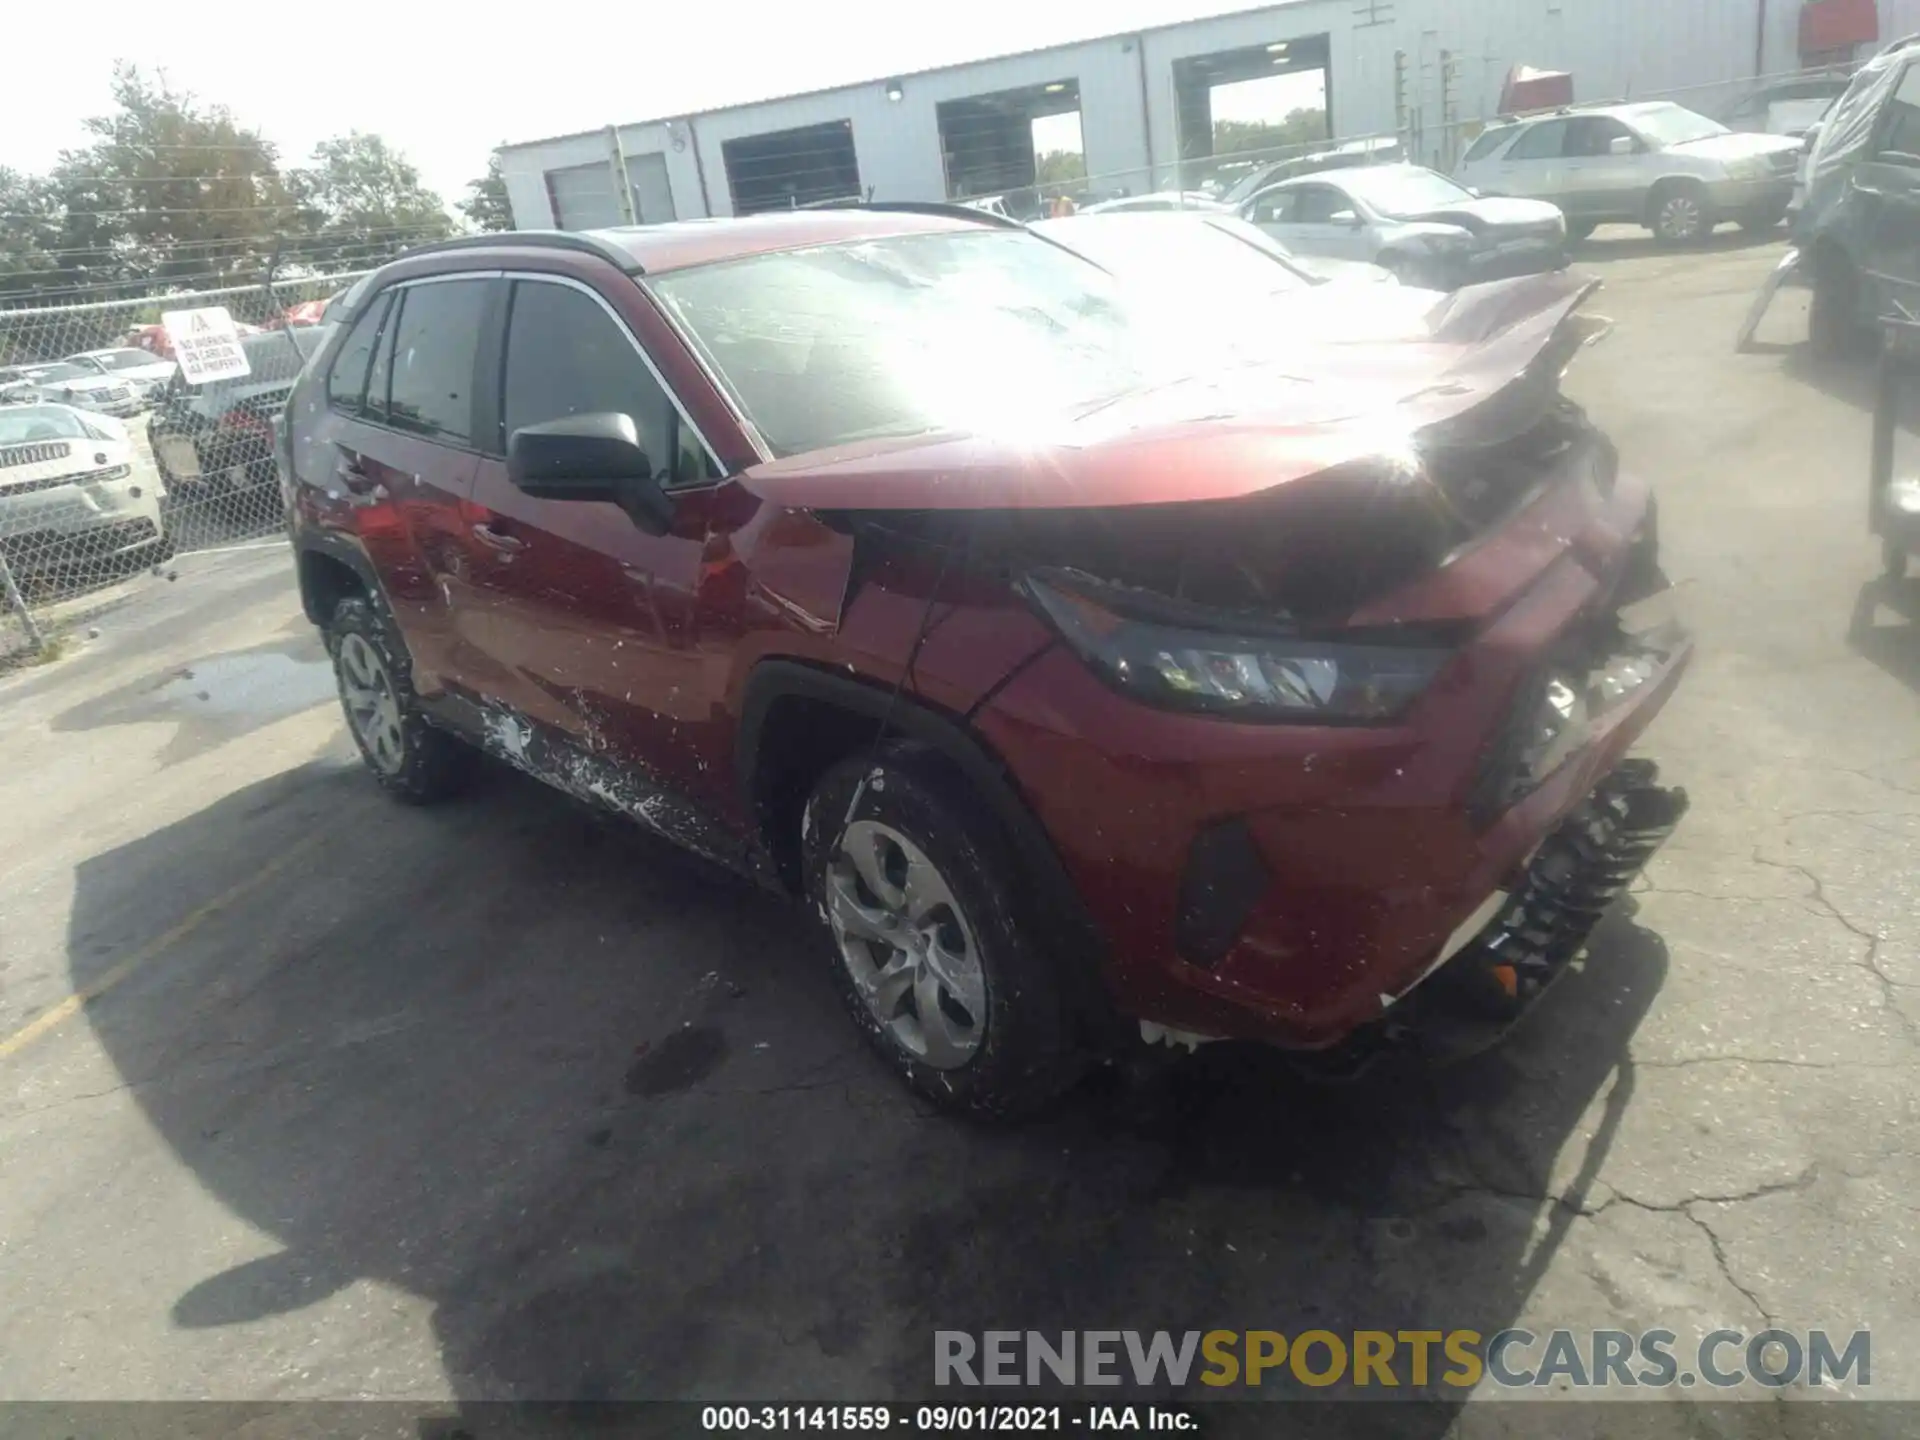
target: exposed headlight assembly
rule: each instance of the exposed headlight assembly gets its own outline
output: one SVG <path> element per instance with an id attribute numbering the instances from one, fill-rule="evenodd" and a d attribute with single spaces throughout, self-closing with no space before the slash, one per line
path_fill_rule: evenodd
<path id="1" fill-rule="evenodd" d="M 1022 587 L 1080 656 L 1108 683 L 1156 707 L 1229 715 L 1244 720 L 1326 724 L 1387 722 L 1405 712 L 1450 657 L 1440 646 L 1308 639 L 1279 634 L 1238 633 L 1127 615 L 1080 591 L 1071 572 L 1048 571 L 1026 575 Z"/>

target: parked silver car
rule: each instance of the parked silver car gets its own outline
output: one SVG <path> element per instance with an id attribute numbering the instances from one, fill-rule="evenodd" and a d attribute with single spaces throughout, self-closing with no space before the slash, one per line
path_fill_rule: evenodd
<path id="1" fill-rule="evenodd" d="M 67 405 L 123 418 L 136 414 L 145 404 L 145 391 L 129 381 L 115 378 L 86 367 L 64 361 L 17 366 L 18 379 L 7 386 L 7 400 L 11 403 L 45 403 Z"/>
<path id="2" fill-rule="evenodd" d="M 1407 283 L 1451 290 L 1465 284 L 1562 268 L 1566 263 L 1564 217 L 1555 205 L 1527 199 L 1485 199 L 1436 172 L 1407 163 L 1322 172 L 1283 182 L 1259 192 L 1244 204 L 1240 213 L 1296 255 L 1371 262 L 1391 270 Z"/>
<path id="3" fill-rule="evenodd" d="M 1756 232 L 1771 229 L 1784 218 L 1792 195 L 1800 143 L 1785 136 L 1735 133 L 1722 124 L 1669 101 L 1570 108 L 1498 124 L 1478 136 L 1455 171 L 1456 179 L 1489 195 L 1518 196 L 1553 201 L 1565 211 L 1571 236 L 1581 240 L 1602 222 L 1643 224 L 1665 243 L 1699 241 L 1728 219 Z"/>

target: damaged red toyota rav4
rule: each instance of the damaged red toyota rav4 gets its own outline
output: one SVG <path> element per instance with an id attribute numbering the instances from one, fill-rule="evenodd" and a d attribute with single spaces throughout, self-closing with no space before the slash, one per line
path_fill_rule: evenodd
<path id="1" fill-rule="evenodd" d="M 1343 337 L 1334 305 L 1262 316 L 1262 344 L 1184 344 L 1091 264 L 1012 224 L 973 212 L 867 206 L 577 234 L 497 234 L 416 250 L 353 288 L 287 406 L 281 452 L 305 612 L 325 632 L 352 735 L 382 785 L 413 802 L 449 794 L 480 749 L 805 900 L 850 1013 L 917 1091 L 975 1113 L 1023 1111 L 1056 1095 L 1091 1057 L 1146 1040 L 1257 1039 L 1342 1071 L 1395 1044 L 1443 1055 L 1489 1043 L 1556 977 L 1686 807 L 1629 748 L 1670 695 L 1691 648 L 1672 626 L 1641 623 L 1660 580 L 1648 492 L 1559 387 L 1568 362 L 1599 326 L 1579 309 L 1591 285 L 1567 274 L 1537 275 L 1439 296 L 1407 290 L 1404 320 Z"/>

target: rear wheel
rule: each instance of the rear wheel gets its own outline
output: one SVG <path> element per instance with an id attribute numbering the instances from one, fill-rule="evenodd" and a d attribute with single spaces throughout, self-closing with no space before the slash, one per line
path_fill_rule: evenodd
<path id="1" fill-rule="evenodd" d="M 1596 228 L 1597 222 L 1589 220 L 1568 220 L 1567 225 L 1567 238 L 1570 243 L 1581 243 L 1590 238 Z"/>
<path id="2" fill-rule="evenodd" d="M 1743 231 L 1751 234 L 1762 235 L 1769 233 L 1777 228 L 1785 217 L 1785 209 L 1777 209 L 1743 216 L 1738 221 Z"/>
<path id="3" fill-rule="evenodd" d="M 1697 243 L 1710 235 L 1715 223 L 1708 194 L 1704 186 L 1692 181 L 1675 181 L 1657 187 L 1649 202 L 1648 223 L 1657 239 L 1665 244 L 1678 245 Z"/>
<path id="4" fill-rule="evenodd" d="M 466 744 L 428 723 L 410 682 L 410 660 L 402 643 L 367 598 L 356 596 L 339 601 L 325 634 L 348 727 L 369 770 L 386 790 L 409 803 L 427 804 L 457 793 L 469 778 L 477 756 Z"/>
<path id="5" fill-rule="evenodd" d="M 875 1050 L 913 1089 L 947 1109 L 1000 1118 L 1029 1113 L 1056 1097 L 1079 1073 L 1071 1013 L 1055 962 L 1035 938 L 1016 867 L 997 823 L 926 747 L 893 743 L 874 756 L 845 760 L 825 774 L 809 800 L 802 828 L 803 868 L 808 894 L 829 929 L 834 977 L 843 1001 Z"/>

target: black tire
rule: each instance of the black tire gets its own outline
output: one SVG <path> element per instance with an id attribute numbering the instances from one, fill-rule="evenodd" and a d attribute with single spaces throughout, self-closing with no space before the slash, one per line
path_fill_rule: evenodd
<path id="1" fill-rule="evenodd" d="M 1737 221 L 1744 232 L 1756 235 L 1765 235 L 1777 229 L 1785 217 L 1785 210 L 1778 210 L 1743 216 Z"/>
<path id="2" fill-rule="evenodd" d="M 1568 242 L 1574 244 L 1582 243 L 1591 237 L 1597 226 L 1597 222 L 1588 220 L 1568 220 L 1566 234 Z"/>
<path id="3" fill-rule="evenodd" d="M 1859 278 L 1850 261 L 1837 251 L 1829 249 L 1821 253 L 1815 265 L 1809 315 L 1809 345 L 1816 357 L 1833 359 L 1857 356 L 1867 350 L 1870 335 L 1860 318 Z"/>
<path id="4" fill-rule="evenodd" d="M 406 803 L 429 804 L 451 797 L 465 787 L 475 768 L 477 755 L 467 744 L 427 721 L 412 685 L 410 657 L 383 610 L 364 596 L 341 599 L 324 634 L 333 663 L 348 728 L 369 770 L 386 790 Z M 379 661 L 397 712 L 397 753 L 385 753 L 368 738 L 367 727 L 357 714 L 349 692 L 358 688 L 349 676 L 362 642 Z"/>
<path id="5" fill-rule="evenodd" d="M 807 804 L 802 829 L 802 872 L 809 901 L 825 924 L 831 968 L 844 1003 L 873 1048 L 914 1090 L 945 1109 L 981 1117 L 1012 1118 L 1032 1113 L 1058 1097 L 1080 1074 L 1084 1065 L 1066 985 L 1028 913 L 1017 868 L 1001 827 L 930 748 L 912 743 L 889 743 L 874 756 L 845 759 L 822 776 Z M 901 1023 L 917 1029 L 918 986 L 898 998 L 913 1010 L 890 1027 L 858 989 L 836 916 L 843 901 L 829 889 L 846 883 L 851 870 L 845 842 L 860 827 L 882 827 L 917 847 L 954 903 L 953 923 L 962 927 L 967 949 L 984 981 L 984 1013 L 974 1020 L 975 1047 L 963 1062 L 931 1064 L 899 1033 Z M 857 942 L 885 951 L 882 942 Z"/>
<path id="6" fill-rule="evenodd" d="M 1646 223 L 1660 243 L 1673 246 L 1699 244 L 1710 236 L 1717 222 L 1706 187 L 1697 181 L 1681 180 L 1664 182 L 1656 187 L 1649 198 Z"/>

